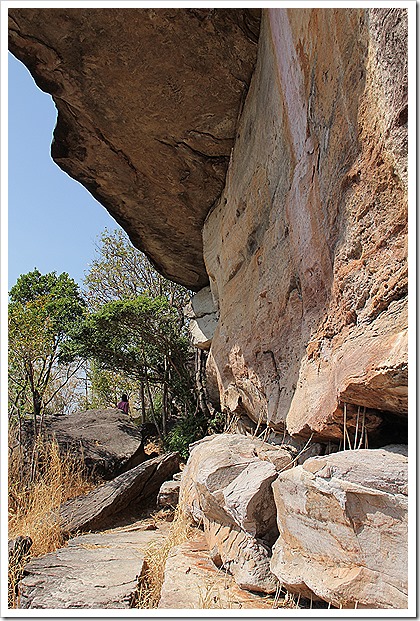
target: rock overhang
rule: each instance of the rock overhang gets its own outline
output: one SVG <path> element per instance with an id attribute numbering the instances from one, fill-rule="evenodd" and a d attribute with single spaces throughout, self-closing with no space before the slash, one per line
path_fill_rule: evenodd
<path id="1" fill-rule="evenodd" d="M 72 9 L 20 8 L 9 10 L 9 46 L 12 53 L 28 67 L 38 86 L 52 96 L 58 111 L 58 115 L 51 152 L 54 160 L 65 172 L 85 186 L 127 232 L 135 246 L 144 252 L 163 275 L 196 291 L 208 283 L 202 248 L 202 226 L 208 213 L 222 192 L 239 114 L 248 89 L 256 58 L 261 9 L 167 9 Z"/>

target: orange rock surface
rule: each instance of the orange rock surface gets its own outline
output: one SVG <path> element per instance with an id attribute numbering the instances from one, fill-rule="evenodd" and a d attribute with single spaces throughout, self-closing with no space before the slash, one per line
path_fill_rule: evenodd
<path id="1" fill-rule="evenodd" d="M 206 219 L 204 230 L 204 254 L 213 294 L 219 305 L 220 319 L 212 344 L 209 366 L 218 383 L 223 407 L 281 430 L 286 425 L 290 433 L 322 439 L 343 438 L 344 403 L 348 412 L 348 424 L 354 428 L 358 407 L 366 407 L 365 418 L 371 432 L 379 431 L 390 412 L 403 417 L 407 411 L 407 175 L 406 151 L 407 139 L 407 21 L 405 9 L 270 9 L 264 13 L 256 68 L 239 126 L 222 198 Z"/>

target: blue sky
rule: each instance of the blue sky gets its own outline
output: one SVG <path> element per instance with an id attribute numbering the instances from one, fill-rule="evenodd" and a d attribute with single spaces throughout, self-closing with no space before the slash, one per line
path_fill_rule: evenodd
<path id="1" fill-rule="evenodd" d="M 37 268 L 43 273 L 54 271 L 58 273 L 65 271 L 80 284 L 91 260 L 94 256 L 95 243 L 99 234 L 105 229 L 119 228 L 117 224 L 103 207 L 89 194 L 85 188 L 62 171 L 51 159 L 50 150 L 53 130 L 56 122 L 56 110 L 52 98 L 37 87 L 32 77 L 24 65 L 9 54 L 9 197 L 8 268 L 9 290 L 20 275 Z"/>

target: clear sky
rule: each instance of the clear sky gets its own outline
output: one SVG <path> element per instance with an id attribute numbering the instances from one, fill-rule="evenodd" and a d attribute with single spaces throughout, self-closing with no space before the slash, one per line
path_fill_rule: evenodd
<path id="1" fill-rule="evenodd" d="M 8 266 L 9 288 L 15 283 L 19 275 L 31 271 L 36 267 L 43 273 L 54 271 L 58 273 L 65 271 L 80 284 L 91 260 L 94 256 L 95 242 L 105 227 L 109 229 L 120 228 L 108 213 L 88 192 L 82 185 L 72 179 L 55 164 L 49 154 L 53 131 L 56 121 L 56 110 L 52 98 L 38 88 L 29 72 L 22 63 L 9 54 L 9 203 Z"/>

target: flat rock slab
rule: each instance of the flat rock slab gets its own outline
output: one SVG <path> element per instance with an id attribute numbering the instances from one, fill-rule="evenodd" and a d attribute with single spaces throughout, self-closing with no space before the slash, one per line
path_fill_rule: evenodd
<path id="1" fill-rule="evenodd" d="M 61 506 L 60 513 L 63 530 L 69 532 L 92 530 L 109 527 L 116 516 L 131 506 L 138 505 L 158 493 L 163 482 L 171 478 L 174 473 L 178 471 L 180 458 L 178 453 L 169 453 L 149 460 L 95 489 L 91 492 L 84 496 L 79 496 L 68 501 Z"/>
<path id="2" fill-rule="evenodd" d="M 149 544 L 165 537 L 165 524 L 162 529 L 150 530 L 142 530 L 138 528 L 116 530 L 105 533 L 83 535 L 70 539 L 66 547 L 33 560 L 26 566 L 24 579 L 19 583 L 19 607 L 24 609 L 33 608 L 43 609 L 56 608 L 60 609 L 79 608 L 130 608 L 144 564 L 144 555 Z"/>
<path id="3" fill-rule="evenodd" d="M 204 534 L 199 532 L 196 537 L 172 549 L 166 562 L 164 581 L 162 586 L 161 597 L 158 608 L 171 609 L 226 609 L 273 608 L 273 600 L 267 597 L 262 597 L 243 590 L 238 587 L 231 575 L 216 567 L 210 558 Z"/>

